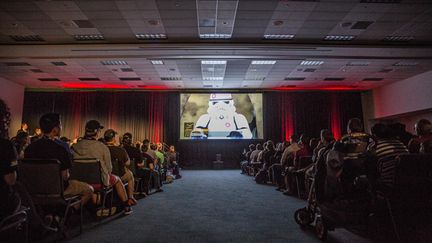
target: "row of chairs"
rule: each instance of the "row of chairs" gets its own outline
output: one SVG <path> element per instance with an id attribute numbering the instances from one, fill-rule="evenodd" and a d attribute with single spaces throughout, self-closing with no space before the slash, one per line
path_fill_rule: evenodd
<path id="1" fill-rule="evenodd" d="M 64 190 L 65 190 L 59 161 L 54 159 L 24 159 L 19 161 L 17 175 L 18 173 L 18 183 L 23 186 L 25 190 L 25 194 L 29 196 L 32 205 L 38 209 L 42 208 L 46 210 L 52 210 L 56 215 L 60 217 L 60 221 L 56 227 L 52 227 L 44 224 L 42 219 L 44 215 L 38 215 L 43 228 L 48 231 L 57 233 L 65 237 L 65 227 L 68 217 L 71 213 L 73 207 L 79 205 L 79 233 L 82 234 L 83 222 L 83 205 L 81 205 L 80 197 L 76 195 L 65 195 Z M 103 185 L 101 167 L 100 161 L 92 158 L 73 160 L 73 170 L 71 170 L 71 179 L 82 181 L 91 184 L 98 184 Z M 6 232 L 11 229 L 19 227 L 23 229 L 25 236 L 25 241 L 28 242 L 28 232 L 29 216 L 31 209 L 27 207 L 22 207 L 13 214 L 7 217 L 0 222 L 0 233 Z M 109 209 L 109 214 L 108 216 L 112 214 L 111 210 L 113 203 L 113 187 L 102 186 L 94 191 L 98 195 L 100 203 L 100 209 Z"/>

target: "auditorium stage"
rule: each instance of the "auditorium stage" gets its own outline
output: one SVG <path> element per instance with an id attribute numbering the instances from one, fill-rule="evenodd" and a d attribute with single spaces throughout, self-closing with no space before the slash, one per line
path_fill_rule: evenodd
<path id="1" fill-rule="evenodd" d="M 165 191 L 140 200 L 138 205 L 133 208 L 133 214 L 115 219 L 108 223 L 84 230 L 82 235 L 74 238 L 69 242 L 170 242 L 265 242 L 319 242 L 311 230 L 301 230 L 293 219 L 293 212 L 306 203 L 296 198 L 286 196 L 279 192 L 273 187 L 256 184 L 251 177 L 241 175 L 239 170 L 194 170 L 192 171 L 183 171 L 183 178 L 163 187 Z M 344 230 L 338 230 L 329 234 L 329 242 L 369 242 Z"/>

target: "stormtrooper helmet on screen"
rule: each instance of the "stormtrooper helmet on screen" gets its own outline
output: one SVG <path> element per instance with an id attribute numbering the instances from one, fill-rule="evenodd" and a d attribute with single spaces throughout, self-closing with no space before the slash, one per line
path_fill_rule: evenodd
<path id="1" fill-rule="evenodd" d="M 219 119 L 223 119 L 229 117 L 229 116 L 233 116 L 236 110 L 233 99 L 231 94 L 217 93 L 212 93 L 214 94 L 210 94 L 209 103 L 209 107 L 207 111 L 208 113 L 209 114 L 215 118 Z"/>

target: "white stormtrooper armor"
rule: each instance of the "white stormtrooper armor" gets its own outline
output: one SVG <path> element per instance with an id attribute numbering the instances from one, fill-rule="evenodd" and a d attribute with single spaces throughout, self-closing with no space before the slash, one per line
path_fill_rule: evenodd
<path id="1" fill-rule="evenodd" d="M 236 113 L 236 109 L 231 94 L 210 94 L 209 107 L 207 111 L 208 114 L 201 115 L 196 124 L 194 130 L 201 130 L 208 129 L 208 138 L 225 138 L 230 137 L 237 138 L 252 139 L 252 134 L 248 122 L 244 115 Z"/>

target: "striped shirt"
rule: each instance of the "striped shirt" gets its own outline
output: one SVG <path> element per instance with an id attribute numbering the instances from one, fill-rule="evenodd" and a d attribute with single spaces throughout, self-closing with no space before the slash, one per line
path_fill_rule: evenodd
<path id="1" fill-rule="evenodd" d="M 408 149 L 404 144 L 398 140 L 394 139 L 379 139 L 376 143 L 375 152 L 378 162 L 377 166 L 378 168 L 378 172 L 380 176 L 380 180 L 384 186 L 393 187 L 394 181 L 396 161 L 396 157 L 402 154 L 408 154 Z"/>

